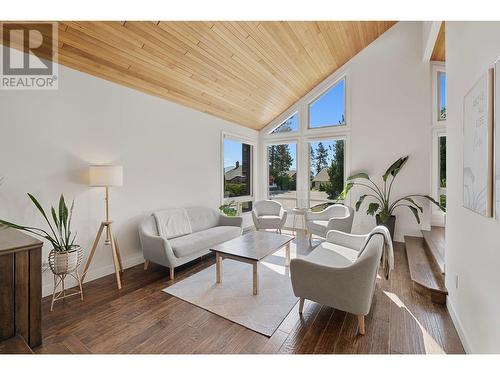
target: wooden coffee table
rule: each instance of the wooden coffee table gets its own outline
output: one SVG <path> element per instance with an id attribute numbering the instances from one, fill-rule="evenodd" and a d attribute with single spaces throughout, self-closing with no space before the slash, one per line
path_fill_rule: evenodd
<path id="1" fill-rule="evenodd" d="M 253 268 L 253 295 L 258 294 L 258 264 L 262 259 L 284 247 L 286 255 L 285 262 L 285 266 L 289 266 L 290 262 L 290 243 L 294 238 L 293 236 L 277 234 L 275 233 L 254 231 L 232 240 L 220 244 L 210 249 L 216 256 L 216 283 L 222 283 L 222 259 L 227 258 L 246 263 L 252 264 Z"/>

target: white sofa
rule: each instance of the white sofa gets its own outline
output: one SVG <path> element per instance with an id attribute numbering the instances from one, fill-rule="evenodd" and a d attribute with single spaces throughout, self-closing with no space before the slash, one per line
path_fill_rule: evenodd
<path id="1" fill-rule="evenodd" d="M 252 212 L 252 216 L 253 220 L 256 230 L 265 229 L 274 229 L 281 234 L 281 230 L 285 224 L 287 217 L 287 213 L 279 202 L 271 200 L 262 200 L 254 203 Z"/>
<path id="2" fill-rule="evenodd" d="M 139 236 L 145 260 L 145 270 L 150 262 L 168 267 L 170 271 L 170 278 L 174 280 L 174 268 L 184 264 L 209 253 L 212 246 L 239 237 L 242 233 L 242 217 L 227 217 L 212 209 L 204 207 L 191 207 L 177 210 L 184 210 L 187 228 L 182 235 L 174 235 L 170 236 L 167 234 L 159 235 L 163 232 L 159 226 L 156 217 L 162 214 L 168 224 L 170 213 L 173 209 L 160 211 L 144 219 L 139 225 Z M 174 213 L 170 219 L 175 220 Z M 174 226 L 179 223 L 169 223 Z"/>
<path id="3" fill-rule="evenodd" d="M 365 334 L 364 316 L 368 314 L 370 309 L 374 292 L 377 273 L 382 255 L 384 243 L 384 237 L 377 235 L 356 235 L 333 230 L 328 232 L 325 242 L 321 243 L 308 255 L 302 258 L 296 258 L 291 260 L 290 268 L 291 278 L 294 294 L 300 298 L 299 313 L 302 313 L 305 298 L 358 316 L 359 330 L 361 334 Z"/>
<path id="4" fill-rule="evenodd" d="M 319 212 L 313 212 L 309 211 L 305 213 L 306 224 L 309 235 L 309 241 L 311 245 L 313 234 L 325 238 L 329 230 L 338 230 L 343 232 L 350 233 L 351 231 L 354 215 L 354 211 L 351 207 L 339 204 L 334 204 Z"/>

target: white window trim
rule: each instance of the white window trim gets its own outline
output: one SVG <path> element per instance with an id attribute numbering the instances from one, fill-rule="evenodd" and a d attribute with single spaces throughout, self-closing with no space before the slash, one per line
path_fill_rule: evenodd
<path id="1" fill-rule="evenodd" d="M 318 137 L 312 136 L 308 137 L 305 139 L 307 147 L 307 196 L 307 208 L 311 209 L 310 204 L 310 195 L 309 176 L 311 167 L 310 152 L 309 146 L 311 142 L 328 141 L 332 141 L 343 140 L 344 142 L 344 179 L 344 186 L 348 175 L 348 170 L 350 170 L 348 152 L 350 150 L 349 137 L 345 134 L 335 134 L 337 135 L 322 136 Z M 350 193 L 348 199 L 347 197 L 343 203 L 350 201 Z"/>
<path id="2" fill-rule="evenodd" d="M 438 62 L 431 62 L 431 109 L 432 117 L 431 121 L 432 129 L 431 134 L 432 138 L 431 143 L 432 147 L 431 156 L 431 185 L 430 189 L 432 197 L 438 201 L 439 201 L 439 158 L 439 136 L 447 136 L 447 120 L 438 121 L 439 109 L 439 88 L 438 73 L 442 72 L 446 73 L 446 68 L 444 63 Z M 432 204 L 431 205 L 431 225 L 440 226 L 444 226 L 446 221 L 446 214 Z"/>
<path id="3" fill-rule="evenodd" d="M 439 109 L 439 90 L 438 73 L 441 72 L 446 73 L 446 69 L 444 64 L 439 62 L 432 62 L 431 65 L 431 71 L 432 77 L 431 75 L 432 92 L 431 96 L 432 104 L 431 102 L 432 108 L 432 126 L 435 128 L 445 128 L 446 126 L 447 120 L 438 120 L 439 112 L 438 107 Z"/>
<path id="4" fill-rule="evenodd" d="M 310 166 L 309 157 L 309 142 L 322 139 L 328 140 L 343 139 L 345 143 L 345 153 L 344 180 L 350 173 L 350 144 L 351 122 L 350 79 L 349 69 L 345 68 L 333 73 L 309 92 L 272 121 L 260 131 L 261 146 L 260 151 L 262 158 L 260 165 L 262 169 L 263 182 L 260 186 L 259 196 L 269 198 L 268 180 L 268 161 L 267 146 L 274 144 L 284 144 L 297 143 L 297 158 L 296 162 L 297 170 L 297 204 L 300 205 L 302 199 L 306 200 L 305 205 L 309 207 L 309 196 L 310 192 L 308 175 Z M 309 104 L 313 102 L 342 79 L 345 79 L 345 117 L 346 125 L 338 126 L 328 126 L 316 128 L 309 128 Z M 270 134 L 278 126 L 295 113 L 297 111 L 299 128 L 297 132 Z M 350 199 L 350 193 L 344 202 L 349 205 Z M 306 192 L 302 198 L 302 191 Z"/>
<path id="5" fill-rule="evenodd" d="M 288 144 L 296 144 L 296 158 L 295 162 L 296 166 L 296 175 L 297 195 L 296 200 L 298 200 L 299 172 L 300 168 L 299 163 L 303 158 L 301 156 L 301 148 L 299 144 L 299 140 L 295 137 L 296 138 L 291 140 L 289 139 L 282 140 L 274 139 L 271 141 L 267 141 L 263 143 L 263 149 L 262 151 L 264 156 L 262 165 L 264 172 L 264 182 L 263 187 L 265 190 L 262 196 L 266 197 L 266 199 L 270 199 L 269 194 L 269 171 L 268 162 L 269 158 L 268 151 L 268 146 Z"/>
<path id="6" fill-rule="evenodd" d="M 339 133 L 343 133 L 350 132 L 351 127 L 350 104 L 350 74 L 348 69 L 341 69 L 325 79 L 304 96 L 282 113 L 261 130 L 262 138 L 264 139 L 285 138 L 290 139 L 308 135 L 315 135 Z M 309 128 L 308 122 L 309 118 L 309 105 L 334 86 L 343 79 L 345 79 L 345 117 L 346 125 L 329 126 L 314 128 Z M 282 133 L 270 134 L 275 129 L 296 112 L 298 113 L 298 118 L 299 128 L 298 132 Z"/>
<path id="7" fill-rule="evenodd" d="M 222 130 L 221 134 L 220 151 L 220 171 L 219 175 L 220 187 L 220 199 L 221 205 L 233 201 L 238 203 L 251 201 L 255 202 L 255 195 L 256 177 L 258 172 L 257 157 L 257 142 L 254 140 L 243 136 L 228 132 Z M 251 169 L 251 184 L 250 186 L 251 194 L 246 196 L 238 197 L 224 198 L 224 142 L 226 139 L 247 144 L 251 146 L 251 160 L 252 164 Z M 242 214 L 250 214 L 248 212 Z"/>
<path id="8" fill-rule="evenodd" d="M 283 114 L 279 116 L 280 120 L 282 118 L 284 119 L 278 123 L 274 128 L 268 132 L 268 135 L 274 136 L 287 135 L 285 134 L 296 135 L 299 131 L 300 133 L 300 126 L 299 115 L 298 110 L 292 111 L 289 110 L 294 108 L 296 107 L 292 107 L 285 112 L 283 113 L 289 114 L 283 118 Z M 296 113 L 297 115 L 298 121 L 298 128 L 296 131 L 284 132 L 272 133 L 282 125 L 283 125 L 285 121 L 294 116 Z"/>
<path id="9" fill-rule="evenodd" d="M 347 90 L 348 83 L 346 75 L 342 75 L 331 84 L 330 84 L 325 88 L 322 87 L 322 91 L 315 92 L 315 96 L 311 98 L 307 101 L 307 105 L 306 110 L 307 120 L 306 124 L 307 126 L 307 130 L 311 131 L 315 131 L 319 129 L 322 130 L 329 128 L 343 128 L 347 127 L 350 122 L 347 118 L 347 97 L 348 97 L 347 93 L 348 89 Z M 345 125 L 333 124 L 321 126 L 313 128 L 310 127 L 309 118 L 310 110 L 310 106 L 318 100 L 331 89 L 343 80 L 345 81 L 344 86 L 344 109 Z"/>
<path id="10" fill-rule="evenodd" d="M 431 166 L 432 178 L 431 177 L 432 184 L 431 193 L 433 198 L 439 202 L 440 169 L 439 162 L 440 155 L 439 142 L 439 138 L 443 136 L 447 136 L 446 129 L 433 129 L 432 136 L 432 168 Z M 446 214 L 442 211 L 433 204 L 431 204 L 431 225 L 440 226 L 445 226 Z"/>

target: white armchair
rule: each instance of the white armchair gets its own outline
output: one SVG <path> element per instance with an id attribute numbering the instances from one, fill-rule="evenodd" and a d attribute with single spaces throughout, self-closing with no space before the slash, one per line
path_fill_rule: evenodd
<path id="1" fill-rule="evenodd" d="M 290 266 L 291 278 L 294 294 L 300 298 L 299 313 L 302 313 L 305 298 L 358 316 L 359 330 L 360 334 L 365 334 L 364 316 L 368 314 L 370 309 L 374 292 L 376 279 L 384 244 L 384 237 L 377 235 L 355 235 L 333 230 L 326 235 L 326 241 L 322 243 L 306 257 L 292 259 Z"/>
<path id="2" fill-rule="evenodd" d="M 319 212 L 314 212 L 308 211 L 305 216 L 307 228 L 309 233 L 309 242 L 311 245 L 312 239 L 312 234 L 325 238 L 329 230 L 336 230 L 348 233 L 350 233 L 354 216 L 354 210 L 350 207 L 339 204 L 334 204 Z"/>
<path id="3" fill-rule="evenodd" d="M 256 230 L 265 229 L 276 229 L 277 232 L 281 233 L 281 230 L 285 224 L 287 216 L 287 212 L 285 211 L 280 203 L 272 200 L 264 200 L 255 202 L 253 206 L 252 215 L 253 220 Z"/>

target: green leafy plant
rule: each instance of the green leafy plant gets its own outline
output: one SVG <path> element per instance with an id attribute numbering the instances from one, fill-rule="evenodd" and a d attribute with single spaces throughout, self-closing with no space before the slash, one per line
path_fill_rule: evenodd
<path id="1" fill-rule="evenodd" d="M 33 195 L 28 193 L 29 198 L 39 211 L 47 223 L 48 224 L 50 233 L 43 229 L 15 224 L 4 220 L 0 220 L 0 223 L 12 228 L 24 231 L 50 241 L 53 247 L 56 252 L 65 252 L 75 249 L 76 245 L 74 243 L 77 234 L 72 235 L 71 228 L 71 223 L 74 205 L 74 201 L 73 201 L 69 210 L 65 202 L 63 194 L 61 195 L 59 200 L 58 211 L 56 211 L 52 205 L 51 210 L 52 224 L 48 216 L 38 201 Z"/>
<path id="2" fill-rule="evenodd" d="M 357 173 L 347 178 L 347 183 L 339 198 L 345 199 L 348 192 L 355 186 L 360 186 L 369 189 L 370 193 L 364 194 L 360 196 L 355 206 L 356 211 L 358 211 L 365 199 L 375 200 L 368 204 L 367 214 L 372 215 L 378 214 L 382 222 L 386 223 L 392 215 L 395 209 L 401 207 L 406 207 L 411 210 L 416 219 L 417 223 L 420 223 L 419 211 L 423 214 L 423 208 L 413 199 L 417 197 L 425 198 L 437 206 L 443 211 L 445 211 L 445 207 L 430 196 L 421 194 L 411 194 L 395 200 L 391 202 L 391 191 L 396 177 L 406 163 L 409 157 L 405 156 L 398 159 L 388 168 L 382 177 L 384 186 L 380 187 L 372 181 L 367 173 L 363 172 Z"/>
<path id="3" fill-rule="evenodd" d="M 235 206 L 235 202 L 234 200 L 230 202 L 225 204 L 222 204 L 219 208 L 220 211 L 227 216 L 237 216 L 237 209 L 233 206 Z"/>

